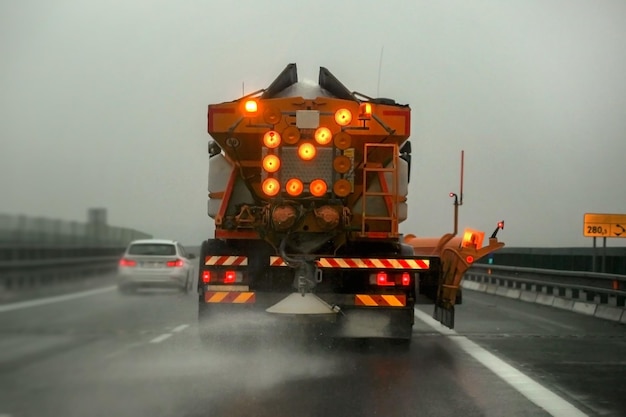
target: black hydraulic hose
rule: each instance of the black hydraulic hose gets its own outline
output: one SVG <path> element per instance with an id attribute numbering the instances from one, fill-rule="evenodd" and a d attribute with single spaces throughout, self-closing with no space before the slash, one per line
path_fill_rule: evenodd
<path id="1" fill-rule="evenodd" d="M 279 252 L 282 259 L 291 267 L 300 267 L 304 262 L 304 261 L 289 257 L 286 253 L 285 250 L 287 241 L 289 237 L 288 233 L 282 240 L 279 246 Z"/>

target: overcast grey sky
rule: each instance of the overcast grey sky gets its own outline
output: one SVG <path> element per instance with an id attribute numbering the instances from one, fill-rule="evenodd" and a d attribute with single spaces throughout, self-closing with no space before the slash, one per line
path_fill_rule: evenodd
<path id="1" fill-rule="evenodd" d="M 107 207 L 110 224 L 129 227 L 194 245 L 213 233 L 211 219 L 206 216 L 207 157 L 206 104 L 234 100 L 242 94 L 242 82 L 247 93 L 266 87 L 289 62 L 297 62 L 300 79 L 316 79 L 319 66 L 328 67 L 349 89 L 395 99 L 412 106 L 413 158 L 409 219 L 402 226 L 403 232 L 435 237 L 452 229 L 452 207 L 448 192 L 458 190 L 460 150 L 466 151 L 465 196 L 460 225 L 491 231 L 500 218 L 507 222 L 502 238 L 510 246 L 591 246 L 591 238 L 581 237 L 584 212 L 626 213 L 626 4 L 623 0 L 363 1 L 158 1 L 0 0 L 0 212 L 84 221 L 88 207 Z M 625 239 L 612 239 L 608 245 L 626 244 Z"/>

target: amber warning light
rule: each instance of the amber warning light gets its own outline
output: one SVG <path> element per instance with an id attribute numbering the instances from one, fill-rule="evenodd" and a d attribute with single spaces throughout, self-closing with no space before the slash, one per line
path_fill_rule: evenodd
<path id="1" fill-rule="evenodd" d="M 279 158 L 275 155 L 270 155 L 272 154 L 265 156 L 262 163 L 263 167 L 264 170 L 270 173 L 273 173 L 279 170 L 281 164 Z"/>
<path id="2" fill-rule="evenodd" d="M 244 107 L 246 112 L 252 114 L 257 113 L 258 109 L 258 105 L 256 101 L 254 100 L 247 100 L 245 103 Z"/>
<path id="3" fill-rule="evenodd" d="M 263 192 L 268 196 L 272 197 L 278 194 L 278 193 L 280 189 L 280 185 L 278 181 L 274 178 L 268 178 L 263 182 L 262 186 Z"/>
<path id="4" fill-rule="evenodd" d="M 337 110 L 335 114 L 335 120 L 338 125 L 343 126 L 347 126 L 352 120 L 352 113 L 347 109 L 344 108 Z"/>
<path id="5" fill-rule="evenodd" d="M 361 103 L 359 110 L 359 119 L 362 120 L 367 120 L 371 119 L 372 113 L 372 108 L 370 103 Z"/>
<path id="6" fill-rule="evenodd" d="M 310 184 L 310 192 L 313 196 L 318 197 L 320 197 L 326 194 L 327 190 L 327 185 L 325 181 L 321 179 L 314 179 Z"/>
<path id="7" fill-rule="evenodd" d="M 481 249 L 484 238 L 484 232 L 479 231 L 470 229 L 465 229 L 463 237 L 462 244 L 461 244 L 463 248 L 470 248 Z"/>
<path id="8" fill-rule="evenodd" d="M 275 131 L 269 131 L 264 134 L 263 140 L 263 144 L 268 148 L 272 149 L 276 148 L 280 145 L 281 141 L 281 137 L 279 133 Z"/>
<path id="9" fill-rule="evenodd" d="M 315 157 L 316 153 L 316 148 L 310 143 L 303 143 L 298 149 L 298 154 L 301 159 L 305 161 L 309 161 L 313 159 Z"/>
<path id="10" fill-rule="evenodd" d="M 304 186 L 301 180 L 300 180 L 296 178 L 292 178 L 287 182 L 286 186 L 286 190 L 289 195 L 294 196 L 298 196 L 303 192 Z"/>

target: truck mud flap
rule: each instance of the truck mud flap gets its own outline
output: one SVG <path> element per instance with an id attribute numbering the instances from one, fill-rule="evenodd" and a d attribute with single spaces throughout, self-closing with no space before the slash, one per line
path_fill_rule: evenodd
<path id="1" fill-rule="evenodd" d="M 454 328 L 455 313 L 454 304 L 447 307 L 442 306 L 436 304 L 434 309 L 433 318 L 441 323 L 445 326 L 451 329 Z"/>

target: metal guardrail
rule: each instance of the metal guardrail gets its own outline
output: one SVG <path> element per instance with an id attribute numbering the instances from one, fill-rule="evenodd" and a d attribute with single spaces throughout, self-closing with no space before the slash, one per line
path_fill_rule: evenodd
<path id="1" fill-rule="evenodd" d="M 15 215 L 0 213 L 0 244 L 9 244 L 13 245 L 24 244 L 31 244 L 74 245 L 99 246 L 124 245 L 133 240 L 152 237 L 151 235 L 132 229 L 112 226 L 101 223 L 82 222 Z"/>
<path id="2" fill-rule="evenodd" d="M 533 292 L 536 296 L 541 296 L 539 303 L 549 305 L 557 298 L 561 300 L 558 306 L 566 308 L 576 302 L 580 302 L 624 308 L 626 300 L 626 276 L 612 274 L 570 271 L 564 271 L 493 265 L 475 264 L 465 275 L 465 287 L 515 298 L 525 299 L 525 301 L 536 301 L 532 297 Z M 475 282 L 479 285 L 471 285 Z"/>
<path id="3" fill-rule="evenodd" d="M 104 210 L 95 210 L 95 214 L 101 215 L 98 221 L 80 222 L 0 213 L 0 290 L 14 291 L 64 281 L 79 280 L 92 275 L 112 272 L 116 269 L 117 263 L 128 243 L 137 239 L 150 238 L 151 235 L 132 229 L 106 225 Z"/>
<path id="4" fill-rule="evenodd" d="M 112 273 L 116 269 L 119 256 L 108 256 L 73 257 L 67 258 L 0 261 L 0 291 L 18 291 L 30 288 L 64 282 L 81 280 L 89 276 Z"/>

